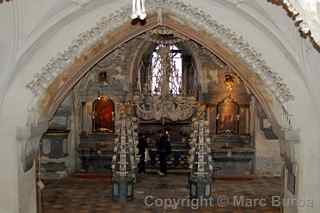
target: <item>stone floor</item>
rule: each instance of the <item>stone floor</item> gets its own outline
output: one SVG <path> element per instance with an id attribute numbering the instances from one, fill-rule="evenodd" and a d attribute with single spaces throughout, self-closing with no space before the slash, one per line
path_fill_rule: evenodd
<path id="1" fill-rule="evenodd" d="M 171 174 L 166 177 L 160 177 L 156 175 L 147 174 L 139 177 L 136 186 L 135 199 L 126 203 L 112 201 L 111 192 L 111 178 L 108 176 L 97 178 L 70 177 L 57 182 L 48 183 L 42 195 L 43 202 L 42 203 L 43 213 L 138 213 L 143 213 L 152 212 L 156 213 L 175 212 L 181 212 L 185 213 L 198 212 L 207 213 L 211 212 L 224 213 L 271 213 L 280 212 L 280 208 L 271 207 L 271 197 L 280 195 L 280 178 L 261 178 L 241 180 L 237 179 L 227 180 L 215 180 L 214 194 L 212 198 L 208 200 L 199 201 L 195 200 L 188 200 L 187 176 L 183 175 L 177 175 Z"/>

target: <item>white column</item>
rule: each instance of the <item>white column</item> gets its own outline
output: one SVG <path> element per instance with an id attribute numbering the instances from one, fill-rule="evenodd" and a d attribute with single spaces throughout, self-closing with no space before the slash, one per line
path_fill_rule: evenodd
<path id="1" fill-rule="evenodd" d="M 0 197 L 0 212 L 9 213 L 36 213 L 37 206 L 36 193 L 36 169 L 34 163 L 41 136 L 47 129 L 48 125 L 48 121 L 43 121 L 35 126 L 25 124 L 23 116 L 20 120 L 14 118 L 11 113 L 4 114 L 0 118 L 0 132 L 1 138 L 0 161 L 0 167 L 1 171 L 0 180 L 0 186 L 2 194 Z"/>

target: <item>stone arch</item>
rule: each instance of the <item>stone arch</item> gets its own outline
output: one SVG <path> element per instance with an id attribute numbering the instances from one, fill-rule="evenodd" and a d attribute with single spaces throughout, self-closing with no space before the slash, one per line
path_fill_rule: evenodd
<path id="1" fill-rule="evenodd" d="M 91 67 L 122 44 L 143 33 L 158 26 L 166 26 L 191 39 L 202 45 L 214 54 L 223 59 L 241 78 L 245 83 L 247 87 L 251 89 L 261 104 L 274 125 L 275 129 L 281 130 L 282 124 L 288 127 L 290 120 L 285 120 L 279 121 L 273 113 L 272 108 L 275 101 L 280 107 L 281 113 L 287 114 L 284 103 L 293 98 L 287 86 L 277 74 L 273 72 L 262 58 L 260 54 L 250 47 L 249 44 L 228 29 L 214 21 L 208 20 L 206 24 L 211 25 L 218 30 L 222 31 L 222 35 L 233 43 L 227 43 L 227 45 L 235 45 L 235 47 L 225 47 L 227 41 L 219 41 L 217 37 L 213 39 L 210 37 L 216 37 L 205 31 L 199 33 L 190 27 L 190 23 L 171 13 L 161 14 L 162 15 L 155 14 L 149 17 L 147 24 L 136 28 L 129 21 L 110 34 L 117 39 L 105 45 L 101 40 L 83 54 L 75 58 L 74 62 L 62 68 L 56 78 L 52 79 L 48 79 L 48 72 L 62 65 L 59 57 L 53 62 L 49 63 L 46 67 L 48 69 L 38 75 L 36 79 L 27 85 L 35 94 L 36 102 L 41 108 L 41 113 L 46 117 L 51 117 L 66 95 L 81 78 L 88 72 Z M 44 93 L 39 95 L 39 91 Z M 278 132 L 279 136 L 282 133 Z"/>
<path id="2" fill-rule="evenodd" d="M 274 102 L 281 106 L 280 110 L 285 110 L 284 103 L 292 98 L 288 88 L 267 65 L 262 58 L 260 54 L 250 47 L 249 44 L 228 29 L 214 21 L 208 20 L 206 24 L 211 25 L 218 30 L 222 31 L 222 35 L 234 42 L 237 49 L 231 48 L 225 41 L 221 41 L 216 37 L 205 31 L 197 31 L 190 26 L 190 22 L 184 20 L 177 14 L 169 12 L 167 13 L 153 13 L 153 15 L 149 16 L 147 24 L 142 26 L 135 26 L 130 22 L 126 22 L 114 31 L 110 33 L 116 40 L 107 44 L 103 43 L 103 39 L 97 42 L 84 53 L 75 58 L 74 62 L 67 66 L 59 72 L 58 76 L 39 94 L 35 96 L 35 102 L 38 107 L 40 112 L 37 124 L 41 123 L 45 124 L 47 119 L 51 117 L 70 90 L 89 72 L 90 68 L 116 49 L 122 44 L 158 26 L 165 26 L 195 41 L 228 64 L 236 74 L 243 80 L 245 84 L 252 92 L 261 104 L 267 115 L 271 120 L 276 133 L 280 137 L 284 137 L 283 129 L 289 126 L 283 126 L 283 121 L 278 120 L 274 112 Z M 31 145 L 25 147 L 31 151 L 37 150 L 37 141 L 33 137 Z M 43 78 L 41 73 L 35 81 L 41 84 L 41 80 L 49 80 Z M 28 156 L 30 165 L 26 165 L 26 168 L 31 167 L 31 156 Z M 47 126 L 37 127 L 38 130 L 45 130 Z M 246 57 L 250 57 L 251 63 L 246 61 Z M 280 111 L 286 115 L 287 111 Z M 275 90 L 269 89 L 276 86 Z M 280 94 L 273 93 L 278 91 Z M 28 87 L 32 89 L 29 83 Z"/>
<path id="3" fill-rule="evenodd" d="M 105 18 L 94 27 L 85 33 L 80 35 L 66 51 L 54 58 L 43 68 L 43 72 L 39 73 L 34 80 L 27 85 L 37 97 L 39 92 L 47 88 L 51 91 L 57 90 L 56 84 L 61 85 L 62 80 L 65 87 L 61 91 L 67 92 L 69 88 L 73 86 L 72 82 L 79 81 L 86 72 L 89 67 L 114 50 L 121 43 L 123 43 L 140 34 L 150 29 L 163 24 L 164 16 L 160 16 L 153 15 L 148 21 L 147 25 L 140 27 L 133 26 L 124 18 L 123 23 L 112 24 L 113 27 L 119 25 L 115 32 L 122 32 L 122 35 L 112 32 L 107 35 L 117 38 L 113 44 L 109 41 L 108 45 L 104 45 L 104 40 L 109 36 L 101 35 L 96 43 L 89 48 L 88 54 L 72 55 L 81 46 L 77 43 L 83 43 L 82 39 L 88 40 L 92 34 L 102 34 L 101 27 L 118 20 L 128 13 L 128 7 L 125 7 L 116 14 L 111 15 L 108 20 Z M 271 70 L 259 53 L 250 47 L 249 43 L 244 40 L 226 27 L 214 20 L 208 15 L 199 10 L 179 1 L 175 2 L 170 1 L 163 3 L 156 1 L 150 7 L 154 11 L 162 6 L 169 5 L 174 14 L 178 17 L 180 13 L 185 13 L 191 16 L 190 20 L 201 20 L 196 25 L 205 28 L 211 27 L 219 33 L 213 34 L 210 31 L 202 30 L 206 36 L 202 36 L 201 33 L 186 33 L 186 31 L 191 31 L 187 23 L 181 24 L 178 22 L 184 22 L 182 18 L 174 20 L 174 15 L 168 15 L 167 18 L 172 20 L 166 21 L 167 25 L 179 31 L 202 44 L 219 56 L 223 56 L 222 52 L 228 52 L 227 49 L 233 51 L 234 56 L 236 56 L 243 62 L 238 64 L 244 64 L 249 67 L 242 70 L 249 69 L 257 71 L 257 75 L 264 81 L 267 86 L 264 88 L 269 88 L 281 105 L 285 107 L 284 103 L 293 98 L 288 88 L 278 75 Z M 49 117 L 55 110 L 57 103 L 61 102 L 61 98 L 64 94 L 56 95 L 51 102 L 52 94 L 41 100 L 44 110 L 52 102 L 52 110 L 48 110 Z M 220 41 L 210 47 L 202 41 L 211 37 L 215 38 Z M 60 73 L 52 83 L 53 75 L 48 73 Z M 65 82 L 67 72 L 72 77 Z M 64 59 L 69 61 L 74 60 L 71 65 L 64 61 Z M 71 75 L 75 70 L 79 70 L 76 75 Z M 188 30 L 182 29 L 187 26 Z M 91 40 L 96 40 L 93 36 Z M 82 63 L 86 65 L 81 67 Z M 197 39 L 201 36 L 202 39 Z M 229 48 L 222 48 L 225 46 Z M 237 66 L 236 62 L 234 66 Z"/>
<path id="4" fill-rule="evenodd" d="M 34 80 L 26 86 L 36 95 L 30 102 L 30 108 L 22 110 L 21 114 L 26 113 L 29 115 L 27 127 L 19 128 L 9 132 L 17 136 L 17 141 L 26 142 L 35 146 L 30 149 L 36 149 L 38 139 L 46 129 L 47 120 L 61 101 L 65 95 L 83 76 L 87 72 L 88 68 L 115 49 L 118 45 L 155 26 L 151 24 L 153 19 L 157 23 L 165 24 L 173 28 L 197 41 L 221 57 L 234 58 L 234 61 L 229 61 L 230 65 L 238 70 L 241 75 L 253 89 L 257 94 L 264 106 L 268 108 L 266 111 L 270 113 L 278 128 L 288 127 L 276 119 L 279 108 L 274 106 L 275 102 L 281 106 L 280 109 L 285 108 L 285 102 L 292 98 L 292 95 L 279 76 L 271 71 L 267 64 L 263 59 L 261 54 L 251 48 L 249 44 L 230 30 L 217 22 L 204 12 L 196 9 L 184 4 L 179 1 L 166 1 L 167 6 L 177 9 L 182 8 L 178 14 L 173 11 L 162 15 L 160 21 L 158 15 L 154 15 L 149 18 L 145 26 L 132 26 L 127 19 L 121 20 L 116 24 L 118 27 L 110 29 L 110 31 L 103 36 L 99 30 L 99 26 L 103 28 L 107 26 L 114 17 L 99 23 L 97 28 L 94 28 L 85 33 L 63 53 L 54 58 L 39 74 Z M 93 40 L 94 46 L 86 50 L 85 54 L 81 55 L 82 47 L 77 46 L 82 39 Z M 191 24 L 196 18 L 200 23 L 193 25 L 198 26 L 204 31 L 199 31 L 192 33 L 184 32 L 184 28 Z M 128 8 L 119 12 L 125 17 L 128 13 Z M 95 36 L 89 37 L 97 31 L 100 39 L 96 40 Z M 158 7 L 165 6 L 159 3 L 154 6 L 153 11 Z M 267 97 L 263 96 L 267 88 L 274 92 L 266 92 Z M 259 72 L 260 80 L 252 71 Z M 165 23 L 164 19 L 171 20 L 173 23 Z M 188 14 L 185 18 L 181 18 L 180 14 Z M 19 124 L 16 119 L 11 123 Z M 203 40 L 209 40 L 208 44 Z M 104 42 L 104 38 L 109 42 Z M 285 146 L 285 150 L 290 149 Z M 222 39 L 225 35 L 226 40 Z M 109 40 L 112 36 L 113 41 Z"/>

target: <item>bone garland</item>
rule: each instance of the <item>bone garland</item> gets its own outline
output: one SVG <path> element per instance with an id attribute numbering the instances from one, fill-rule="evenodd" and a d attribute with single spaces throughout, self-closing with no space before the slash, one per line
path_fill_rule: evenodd
<path id="1" fill-rule="evenodd" d="M 147 16 L 145 8 L 145 0 L 133 0 L 132 11 L 132 12 L 131 18 L 134 19 L 140 18 L 138 19 L 143 20 L 147 17 L 145 16 Z"/>
<path id="2" fill-rule="evenodd" d="M 13 0 L 0 0 L 0 4 L 5 2 L 9 2 Z"/>

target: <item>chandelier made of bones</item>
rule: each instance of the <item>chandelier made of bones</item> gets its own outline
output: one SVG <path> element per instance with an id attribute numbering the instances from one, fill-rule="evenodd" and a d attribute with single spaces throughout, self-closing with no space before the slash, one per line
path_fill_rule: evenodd
<path id="1" fill-rule="evenodd" d="M 153 57 L 152 66 L 147 75 L 145 85 L 140 85 L 140 92 L 134 96 L 134 102 L 136 106 L 136 112 L 138 117 L 144 120 L 158 120 L 162 122 L 166 120 L 177 121 L 181 121 L 189 119 L 193 115 L 196 102 L 196 98 L 193 96 L 187 96 L 182 85 L 183 74 L 182 71 L 177 68 L 175 57 L 177 57 L 177 48 L 174 44 L 184 39 L 184 38 L 174 36 L 174 34 L 169 28 L 159 28 L 152 31 L 144 37 L 149 41 L 154 43 L 158 46 L 153 53 Z M 141 76 L 139 70 L 138 84 L 141 84 Z"/>

